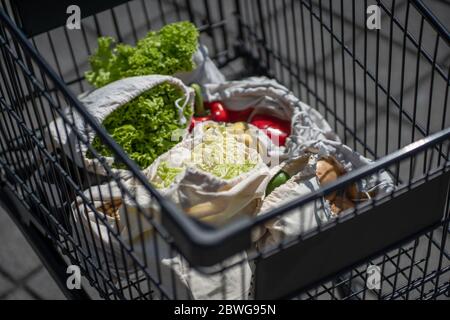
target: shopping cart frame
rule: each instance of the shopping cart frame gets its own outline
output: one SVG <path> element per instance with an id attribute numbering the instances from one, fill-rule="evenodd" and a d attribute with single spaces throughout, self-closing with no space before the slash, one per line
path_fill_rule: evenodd
<path id="1" fill-rule="evenodd" d="M 338 190 L 347 185 L 388 166 L 407 158 L 415 153 L 421 152 L 450 138 L 450 129 L 448 128 L 421 140 L 412 147 L 408 146 L 378 160 L 366 167 L 351 172 L 332 184 L 280 207 L 265 215 L 252 219 L 241 220 L 219 229 L 211 229 L 187 217 L 176 207 L 159 195 L 142 174 L 134 162 L 129 159 L 123 151 L 87 111 L 65 84 L 32 46 L 26 37 L 5 13 L 0 12 L 0 19 L 22 44 L 35 62 L 43 69 L 49 71 L 48 75 L 55 84 L 58 90 L 62 92 L 76 111 L 83 115 L 89 125 L 96 130 L 101 138 L 114 152 L 118 157 L 150 192 L 160 204 L 163 215 L 163 224 L 173 237 L 178 248 L 193 265 L 204 266 L 212 265 L 250 246 L 250 231 L 257 224 L 261 224 L 292 209 L 299 207 L 318 197 L 326 195 Z M 424 16 L 446 42 L 450 44 L 450 37 L 449 33 L 426 6 L 419 0 L 415 0 L 411 2 Z M 397 246 L 405 241 L 406 236 L 417 237 L 425 232 L 435 225 L 440 218 L 434 215 L 432 221 L 428 221 L 426 228 L 420 228 L 413 230 L 408 230 L 403 234 L 399 234 L 397 241 L 391 241 L 391 246 Z M 442 189 L 442 185 L 448 184 L 448 178 L 443 175 L 446 179 L 434 189 L 426 190 L 432 193 Z M 14 212 L 17 207 L 12 201 L 8 202 L 9 196 L 3 200 Z M 371 257 L 366 256 L 362 257 L 351 257 L 355 264 Z M 393 206 L 385 210 L 393 210 L 395 206 L 392 201 L 386 203 Z M 44 250 L 44 258 L 53 255 Z M 312 283 L 302 285 L 302 289 L 312 285 Z M 445 197 L 439 204 L 445 206 Z M 404 210 L 414 210 L 414 202 L 410 208 Z M 240 12 L 235 13 L 239 18 Z M 236 8 L 240 7 L 236 1 Z M 380 243 L 373 246 L 380 247 Z M 224 248 L 223 243 L 228 243 Z M 387 250 L 386 246 L 381 251 Z M 324 230 L 328 229 L 324 225 Z M 55 257 L 59 254 L 55 253 Z"/>

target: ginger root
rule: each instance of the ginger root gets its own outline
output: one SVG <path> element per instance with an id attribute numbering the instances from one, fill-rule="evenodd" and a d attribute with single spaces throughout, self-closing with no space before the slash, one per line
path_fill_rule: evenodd
<path id="1" fill-rule="evenodd" d="M 356 183 L 351 183 L 343 192 L 335 191 L 325 196 L 325 199 L 329 201 L 331 206 L 331 211 L 336 215 L 347 209 L 355 207 L 354 200 L 365 199 L 368 197 L 363 193 L 359 192 Z M 324 157 L 318 160 L 316 166 L 316 175 L 321 185 L 324 186 L 338 179 L 338 178 L 346 173 L 346 171 L 342 165 L 332 155 L 327 157 Z"/>

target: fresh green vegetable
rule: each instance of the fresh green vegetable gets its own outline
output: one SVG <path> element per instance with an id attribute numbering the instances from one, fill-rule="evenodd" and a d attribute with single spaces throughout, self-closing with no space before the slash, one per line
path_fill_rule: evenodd
<path id="1" fill-rule="evenodd" d="M 234 138 L 228 138 L 223 141 L 217 140 L 206 140 L 200 144 L 194 147 L 192 154 L 192 161 L 195 166 L 204 171 L 226 180 L 234 178 L 250 170 L 257 164 L 243 157 L 246 148 L 244 144 L 239 142 Z"/>
<path id="2" fill-rule="evenodd" d="M 128 77 L 155 74 L 172 75 L 178 72 L 187 72 L 192 71 L 195 67 L 192 58 L 198 47 L 198 40 L 199 34 L 195 26 L 189 22 L 185 21 L 166 25 L 158 31 L 152 31 L 148 33 L 146 37 L 138 41 L 135 47 L 123 43 L 116 44 L 112 37 L 100 37 L 98 40 L 98 49 L 90 58 L 91 70 L 85 73 L 86 80 L 96 87 L 101 87 L 111 82 Z"/>
<path id="3" fill-rule="evenodd" d="M 272 177 L 272 178 L 269 182 L 266 188 L 265 194 L 266 196 L 270 194 L 273 190 L 287 182 L 290 178 L 290 177 L 287 173 L 283 171 L 279 171 L 276 175 Z"/>
<path id="4" fill-rule="evenodd" d="M 158 188 L 168 187 L 174 180 L 177 175 L 184 170 L 187 166 L 196 167 L 204 171 L 226 180 L 234 178 L 253 169 L 257 164 L 257 159 L 249 157 L 249 147 L 239 141 L 237 136 L 227 131 L 225 126 L 219 124 L 214 128 L 207 129 L 201 141 L 194 146 L 192 150 L 189 150 L 187 155 L 183 155 L 183 159 L 181 165 L 174 167 L 169 167 L 168 162 L 161 162 L 157 169 L 156 175 L 151 182 Z"/>
<path id="5" fill-rule="evenodd" d="M 175 101 L 183 97 L 182 91 L 178 88 L 168 83 L 162 83 L 144 93 L 133 100 L 118 108 L 111 113 L 103 120 L 102 124 L 110 135 L 141 168 L 146 168 L 160 155 L 172 148 L 178 141 L 172 141 L 172 132 L 177 129 L 186 127 L 186 125 L 180 125 L 178 111 L 175 105 Z M 112 151 L 102 143 L 97 135 L 92 142 L 93 147 L 103 156 L 113 156 Z M 192 112 L 191 108 L 185 108 L 184 115 L 188 118 L 192 116 Z M 115 163 L 114 167 L 119 168 L 123 168 L 123 164 Z M 91 153 L 87 153 L 89 158 L 93 157 Z"/>
<path id="6" fill-rule="evenodd" d="M 203 100 L 201 87 L 197 83 L 193 83 L 192 85 L 191 83 L 191 88 L 194 90 L 195 94 L 195 115 L 198 116 L 206 116 L 208 115 L 205 109 L 204 108 L 204 102 Z"/>
<path id="7" fill-rule="evenodd" d="M 269 182 L 266 188 L 265 195 L 269 195 L 273 190 L 287 182 L 290 178 L 300 172 L 307 164 L 309 160 L 309 156 L 302 156 L 294 159 L 291 159 L 284 163 L 283 163 L 282 167 L 272 178 Z"/>

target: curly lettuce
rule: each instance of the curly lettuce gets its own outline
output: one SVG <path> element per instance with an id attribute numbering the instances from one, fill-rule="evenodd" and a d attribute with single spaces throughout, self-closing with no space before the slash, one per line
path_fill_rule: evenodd
<path id="1" fill-rule="evenodd" d="M 158 31 L 151 31 L 142 39 L 138 41 L 135 47 L 125 44 L 120 43 L 116 44 L 115 40 L 111 37 L 100 37 L 98 40 L 98 49 L 89 59 L 91 70 L 85 73 L 86 80 L 94 86 L 98 88 L 117 80 L 128 77 L 155 74 L 168 75 L 172 75 L 178 72 L 187 72 L 192 71 L 195 67 L 192 57 L 198 47 L 198 40 L 199 34 L 195 26 L 191 22 L 184 21 L 166 25 Z"/>
<path id="2" fill-rule="evenodd" d="M 195 67 L 192 57 L 198 47 L 198 32 L 195 26 L 189 22 L 179 22 L 168 24 L 158 31 L 151 31 L 133 47 L 126 44 L 118 43 L 111 37 L 99 37 L 98 42 L 98 50 L 89 58 L 91 69 L 85 73 L 87 81 L 97 88 L 127 77 L 153 74 L 172 75 L 178 72 L 185 72 L 192 71 Z M 161 84 L 143 94 L 117 109 L 105 118 L 102 124 L 110 135 L 141 168 L 146 168 L 152 163 L 154 159 L 174 146 L 179 141 L 172 141 L 172 132 L 177 129 L 184 129 L 185 125 L 179 125 L 179 115 L 174 102 L 183 97 L 182 91 L 168 84 Z M 93 147 L 103 156 L 113 157 L 112 151 L 102 143 L 99 137 L 95 137 L 92 143 Z M 191 108 L 185 108 L 184 115 L 187 119 L 192 116 Z M 114 163 L 114 167 L 123 169 L 124 164 Z M 88 152 L 87 156 L 93 158 L 92 152 Z"/>
<path id="3" fill-rule="evenodd" d="M 147 167 L 160 155 L 164 153 L 180 141 L 174 141 L 172 134 L 174 130 L 187 127 L 179 123 L 179 115 L 178 110 L 175 105 L 175 101 L 184 97 L 183 92 L 178 88 L 168 83 L 163 83 L 158 85 L 113 111 L 103 120 L 102 124 L 106 130 L 117 143 L 121 146 L 131 159 L 137 163 L 139 167 L 143 169 Z M 97 135 L 93 140 L 92 145 L 101 155 L 109 157 L 114 157 L 113 152 L 104 144 Z M 184 108 L 184 115 L 187 119 L 192 116 L 192 112 L 191 108 Z M 124 168 L 124 164 L 114 163 L 113 167 L 118 168 Z M 88 153 L 88 158 L 93 158 L 92 153 Z"/>

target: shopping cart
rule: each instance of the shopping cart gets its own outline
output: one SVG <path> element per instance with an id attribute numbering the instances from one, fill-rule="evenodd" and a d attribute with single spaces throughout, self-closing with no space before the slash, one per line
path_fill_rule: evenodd
<path id="1" fill-rule="evenodd" d="M 170 277 L 164 276 L 162 259 L 180 257 L 200 274 L 218 279 L 222 298 L 228 298 L 227 274 L 232 270 L 241 271 L 242 281 L 249 279 L 253 298 L 336 299 L 450 299 L 449 197 L 450 115 L 448 109 L 450 66 L 450 34 L 421 0 L 397 1 L 260 0 L 242 1 L 204 0 L 140 1 L 79 1 L 82 17 L 80 31 L 65 28 L 69 1 L 1 1 L 0 12 L 0 118 L 0 179 L 2 204 L 30 242 L 65 294 L 71 298 L 138 299 L 173 299 L 191 297 L 175 285 L 176 272 L 170 269 Z M 148 31 L 178 20 L 191 20 L 201 32 L 201 42 L 207 46 L 214 61 L 230 80 L 262 74 L 273 78 L 291 90 L 303 101 L 323 114 L 346 145 L 375 161 L 342 177 L 335 182 L 255 218 L 244 218 L 219 228 L 212 228 L 186 216 L 152 187 L 137 167 L 77 99 L 76 95 L 89 89 L 82 73 L 88 68 L 87 58 L 95 49 L 98 35 L 111 35 L 120 41 L 134 43 Z M 106 227 L 108 242 L 93 242 L 94 230 L 74 228 L 78 212 L 70 205 L 78 197 L 84 207 L 94 211 L 97 225 L 107 226 L 101 214 L 103 205 L 93 205 L 87 189 L 92 186 L 116 184 L 124 197 L 136 200 L 133 194 L 103 161 L 99 165 L 110 174 L 100 176 L 74 164 L 71 156 L 45 140 L 47 125 L 58 118 L 71 128 L 74 113 L 82 116 L 159 205 L 161 221 L 139 209 L 133 228 L 142 228 L 145 222 L 153 227 L 151 254 L 140 254 L 138 247 L 149 246 L 143 237 L 132 243 L 124 241 L 116 230 Z M 374 198 L 312 231 L 283 241 L 269 250 L 252 248 L 251 233 L 260 226 L 364 178 L 379 174 L 381 170 L 389 172 L 396 184 L 395 191 L 382 198 Z M 79 266 L 83 276 L 83 288 L 70 290 L 66 285 L 68 264 Z M 379 30 L 366 27 L 367 9 L 371 4 L 380 10 L 381 24 Z M 84 144 L 101 161 L 99 154 L 77 133 L 78 143 Z"/>

